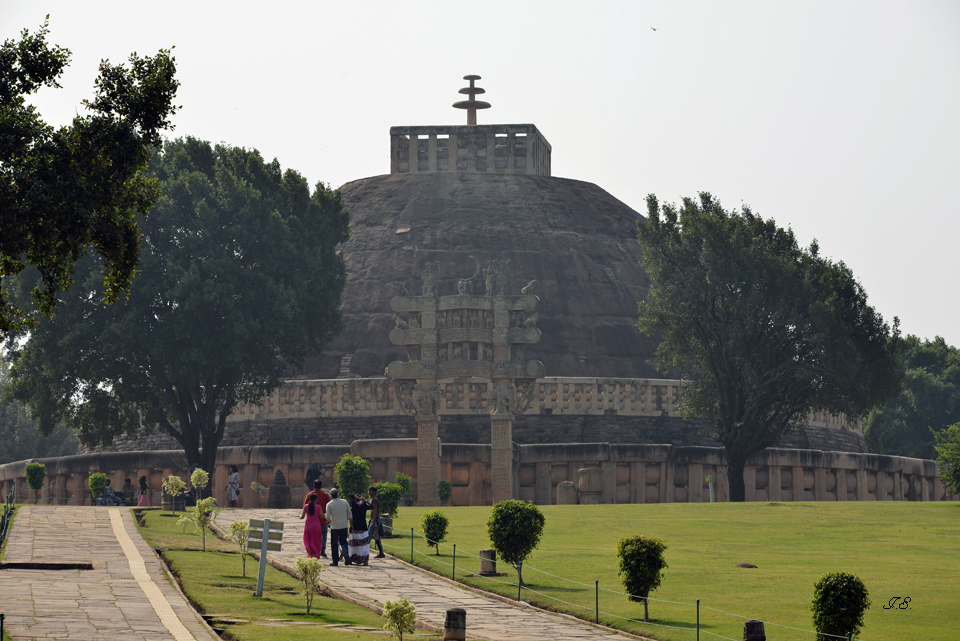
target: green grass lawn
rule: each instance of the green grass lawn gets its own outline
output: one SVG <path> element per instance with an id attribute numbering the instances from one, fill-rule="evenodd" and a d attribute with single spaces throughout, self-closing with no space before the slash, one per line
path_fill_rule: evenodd
<path id="1" fill-rule="evenodd" d="M 352 631 L 330 626 L 363 626 L 382 629 L 384 619 L 368 609 L 344 601 L 316 596 L 309 616 L 305 614 L 305 598 L 300 593 L 302 586 L 300 582 L 268 565 L 266 569 L 263 598 L 254 597 L 258 563 L 252 556 L 247 558 L 245 579 L 242 575 L 241 560 L 235 544 L 221 541 L 208 531 L 206 539 L 207 552 L 187 551 L 201 548 L 201 535 L 188 525 L 184 534 L 176 524 L 177 519 L 155 511 L 145 511 L 146 527 L 138 529 L 152 547 L 165 549 L 164 556 L 179 579 L 186 595 L 201 612 L 222 618 L 243 620 L 248 622 L 229 624 L 214 623 L 218 627 L 225 627 L 232 638 L 242 641 L 286 641 L 304 639 L 327 641 L 383 641 L 384 635 Z M 421 631 L 417 639 L 438 637 Z"/>
<path id="2" fill-rule="evenodd" d="M 843 571 L 857 574 L 864 580 L 874 605 L 867 611 L 862 638 L 868 641 L 941 641 L 960 637 L 956 594 L 960 586 L 960 503 L 850 502 L 846 503 L 748 503 L 569 506 L 542 506 L 547 522 L 541 543 L 524 565 L 523 601 L 554 607 L 593 620 L 596 594 L 593 582 L 599 580 L 600 621 L 631 631 L 671 641 L 694 640 L 694 632 L 625 621 L 621 617 L 642 619 L 643 605 L 608 591 L 623 592 L 617 574 L 616 544 L 624 536 L 639 534 L 663 539 L 667 545 L 666 558 L 668 565 L 661 587 L 651 595 L 650 614 L 657 624 L 690 628 L 696 624 L 696 600 L 700 600 L 701 639 L 742 638 L 745 617 L 812 631 L 810 605 L 814 582 L 826 571 Z M 457 580 L 515 598 L 517 594 L 515 570 L 498 563 L 498 581 L 461 575 L 478 571 L 478 550 L 491 547 L 485 530 L 490 507 L 444 507 L 451 526 L 438 558 L 420 538 L 415 538 L 416 562 L 450 577 L 454 542 L 457 546 Z M 409 561 L 409 527 L 418 527 L 423 508 L 402 508 L 394 527 L 406 538 L 385 540 L 388 550 Z M 766 624 L 767 637 L 781 641 L 814 641 L 812 634 Z M 910 597 L 909 609 L 883 609 L 892 597 Z M 757 569 L 736 568 L 738 562 L 753 563 Z M 548 573 L 578 582 L 554 578 Z"/>

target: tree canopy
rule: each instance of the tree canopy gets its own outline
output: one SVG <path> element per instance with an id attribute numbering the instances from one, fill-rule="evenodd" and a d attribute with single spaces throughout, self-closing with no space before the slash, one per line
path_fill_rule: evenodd
<path id="1" fill-rule="evenodd" d="M 0 337 L 34 323 L 36 313 L 51 315 L 58 301 L 58 295 L 72 283 L 74 264 L 92 248 L 101 258 L 100 267 L 103 286 L 97 294 L 109 303 L 128 290 L 139 261 L 139 234 L 137 215 L 145 215 L 159 194 L 158 185 L 144 174 L 152 147 L 160 144 L 160 131 L 171 127 L 168 118 L 178 109 L 172 104 L 178 87 L 173 56 L 167 49 L 152 57 L 129 56 L 130 69 L 102 60 L 93 99 L 83 101 L 90 114 L 73 118 L 72 125 L 56 128 L 46 124 L 25 97 L 44 87 L 59 87 L 58 80 L 69 62 L 70 50 L 46 43 L 47 23 L 34 34 L 24 29 L 19 41 L 6 40 L 0 49 L 0 212 Z M 40 277 L 29 301 L 14 302 L 6 288 L 8 279 L 31 265 L 37 267 Z"/>
<path id="2" fill-rule="evenodd" d="M 39 322 L 24 340 L 7 341 L 12 362 L 12 396 L 28 404 L 42 432 L 47 433 L 60 421 L 79 430 L 82 443 L 108 445 L 115 436 L 159 427 L 183 446 L 188 462 L 212 471 L 227 417 L 239 402 L 257 400 L 278 387 L 286 368 L 299 368 L 307 356 L 316 355 L 341 328 L 340 306 L 346 267 L 337 246 L 349 237 L 349 216 L 338 193 L 319 182 L 311 194 L 305 179 L 293 170 L 281 171 L 278 161 L 265 162 L 257 151 L 208 143 L 189 138 L 168 143 L 152 164 L 152 172 L 161 182 L 165 193 L 143 223 L 141 272 L 131 287 L 129 298 L 107 307 L 98 303 L 103 290 L 100 257 L 90 256 L 77 264 L 77 284 L 64 295 L 55 317 Z"/>
<path id="3" fill-rule="evenodd" d="M 935 433 L 941 433 L 949 425 L 960 422 L 960 350 L 947 344 L 943 338 L 937 337 L 930 342 L 911 335 L 906 337 L 904 355 L 905 380 L 903 390 L 885 404 L 871 411 L 866 419 L 864 435 L 868 450 L 875 453 L 931 459 L 935 457 Z"/>
<path id="4" fill-rule="evenodd" d="M 708 433 L 725 447 L 731 501 L 745 500 L 743 469 L 748 455 L 776 444 L 782 436 L 815 409 L 857 417 L 899 392 L 902 379 L 900 364 L 901 341 L 896 318 L 892 329 L 868 303 L 866 293 L 846 265 L 821 258 L 816 242 L 802 250 L 793 233 L 743 207 L 740 212 L 726 210 L 707 192 L 695 199 L 685 198 L 681 207 L 660 204 L 653 194 L 647 197 L 649 219 L 637 221 L 644 266 L 652 281 L 647 299 L 639 304 L 639 327 L 646 335 L 663 337 L 657 353 L 662 365 L 676 367 L 690 382 L 681 405 L 685 416 L 703 418 Z"/>
<path id="5" fill-rule="evenodd" d="M 0 402 L 0 464 L 36 458 L 55 457 L 76 454 L 79 441 L 76 432 L 67 428 L 61 424 L 57 425 L 48 436 L 41 435 L 26 406 L 18 401 L 11 400 L 6 403 Z M 0 400 L 9 382 L 9 367 L 5 359 L 0 356 Z"/>

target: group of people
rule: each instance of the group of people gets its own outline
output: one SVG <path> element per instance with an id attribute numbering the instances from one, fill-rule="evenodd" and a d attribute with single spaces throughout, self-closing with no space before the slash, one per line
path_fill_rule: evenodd
<path id="1" fill-rule="evenodd" d="M 370 486 L 368 499 L 356 494 L 350 494 L 347 500 L 340 498 L 338 489 L 334 488 L 328 493 L 323 491 L 321 481 L 315 480 L 313 491 L 306 495 L 300 519 L 305 519 L 304 544 L 308 558 L 326 558 L 326 541 L 329 527 L 331 556 L 331 566 L 338 566 L 341 559 L 348 565 L 368 565 L 370 554 L 370 542 L 374 541 L 379 551 L 375 558 L 385 558 L 382 543 L 383 531 L 377 489 Z M 371 515 L 367 524 L 367 512 Z"/>
<path id="2" fill-rule="evenodd" d="M 103 494 L 98 500 L 100 506 L 111 505 L 118 506 L 123 505 L 132 506 L 135 496 L 139 494 L 140 498 L 136 506 L 139 507 L 145 504 L 151 506 L 146 476 L 141 476 L 139 480 L 139 488 L 135 487 L 131 482 L 131 478 L 126 478 L 124 484 L 121 488 L 119 497 L 111 485 L 111 479 L 107 479 Z"/>

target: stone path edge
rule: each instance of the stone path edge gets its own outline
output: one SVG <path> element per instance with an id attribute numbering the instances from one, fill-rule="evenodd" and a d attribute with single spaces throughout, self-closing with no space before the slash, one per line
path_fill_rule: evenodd
<path id="1" fill-rule="evenodd" d="M 203 627 L 207 629 L 211 635 L 216 638 L 220 638 L 220 636 L 213 628 L 207 620 L 203 618 L 195 603 L 188 597 L 182 589 L 179 577 L 170 568 L 165 558 L 154 549 L 150 548 L 160 561 L 160 564 L 167 578 L 174 589 L 183 599 L 193 612 L 195 617 Z M 142 538 L 136 523 L 136 519 L 133 515 L 132 508 L 128 513 L 133 531 Z"/>
<path id="2" fill-rule="evenodd" d="M 325 593 L 330 596 L 368 609 L 382 616 L 384 611 L 375 602 L 357 598 L 343 593 L 324 582 L 320 581 Z M 295 579 L 299 580 L 296 569 L 283 561 L 268 556 L 267 563 L 276 569 L 289 575 Z M 414 625 L 418 628 L 431 632 L 443 634 L 444 628 L 417 620 Z M 217 524 L 211 523 L 208 528 L 222 541 L 233 542 Z M 258 551 L 250 550 L 254 558 L 259 562 L 260 555 Z M 479 639 L 483 637 L 473 637 Z"/>
<path id="3" fill-rule="evenodd" d="M 438 579 L 452 586 L 460 588 L 481 596 L 493 599 L 514 607 L 518 607 L 571 620 L 640 641 L 656 641 L 653 639 L 577 617 L 567 613 L 541 607 L 525 602 L 519 602 L 498 594 L 455 581 L 431 570 L 413 564 L 392 553 L 387 553 L 390 558 L 413 570 L 417 571 L 434 579 Z M 344 594 L 321 581 L 326 591 L 335 597 L 370 609 L 378 614 L 382 615 L 382 609 L 374 602 L 355 598 Z M 268 557 L 267 562 L 275 568 L 288 574 L 294 578 L 299 579 L 294 568 L 287 563 Z M 417 621 L 414 626 L 428 631 L 443 633 L 444 628 Z M 210 528 L 219 539 L 226 541 L 232 540 L 216 524 L 211 523 Z M 255 558 L 259 561 L 259 553 L 251 550 Z M 472 636 L 478 639 L 483 637 Z"/>

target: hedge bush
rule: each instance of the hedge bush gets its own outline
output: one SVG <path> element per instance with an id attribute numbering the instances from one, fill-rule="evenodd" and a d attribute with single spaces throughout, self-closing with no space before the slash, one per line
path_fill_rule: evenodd
<path id="1" fill-rule="evenodd" d="M 361 457 L 345 453 L 335 467 L 336 483 L 341 498 L 348 499 L 351 494 L 356 494 L 362 497 L 367 495 L 368 489 L 372 484 L 369 472 L 369 462 Z"/>

